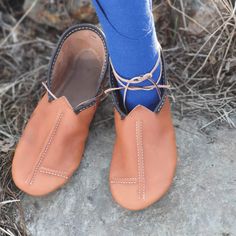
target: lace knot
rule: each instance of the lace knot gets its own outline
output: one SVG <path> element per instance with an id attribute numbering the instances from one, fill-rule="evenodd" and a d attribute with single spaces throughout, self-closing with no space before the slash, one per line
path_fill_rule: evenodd
<path id="1" fill-rule="evenodd" d="M 116 71 L 113 66 L 112 62 L 110 62 L 114 76 L 118 83 L 118 87 L 114 88 L 107 89 L 105 92 L 106 94 L 112 91 L 120 90 L 124 90 L 123 101 L 124 108 L 127 110 L 126 105 L 126 101 L 127 93 L 130 89 L 132 91 L 139 90 L 143 90 L 147 91 L 155 89 L 159 98 L 161 99 L 161 90 L 159 89 L 169 89 L 170 86 L 165 84 L 166 85 L 159 84 L 160 82 L 162 77 L 163 67 L 161 64 L 161 53 L 159 49 L 159 55 L 157 60 L 156 63 L 151 71 L 143 75 L 131 78 L 132 79 L 127 79 L 120 76 Z M 160 72 L 158 77 L 156 81 L 153 78 L 153 74 L 157 69 L 160 64 Z M 135 84 L 138 84 L 145 81 L 149 81 L 152 85 L 140 86 L 135 86 Z"/>
<path id="2" fill-rule="evenodd" d="M 150 72 L 151 73 L 146 73 L 146 74 L 142 76 L 144 80 L 147 80 L 152 78 L 153 76 L 154 75 Z"/>

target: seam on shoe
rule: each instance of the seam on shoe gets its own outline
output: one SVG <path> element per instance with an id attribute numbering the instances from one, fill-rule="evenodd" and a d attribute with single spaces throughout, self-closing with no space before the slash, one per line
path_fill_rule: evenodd
<path id="1" fill-rule="evenodd" d="M 142 120 L 138 120 L 137 122 L 136 120 L 136 143 L 137 147 L 138 165 L 138 195 L 139 199 L 145 200 L 145 177 L 144 164 L 144 160 L 143 141 L 143 124 Z"/>
<path id="2" fill-rule="evenodd" d="M 79 113 L 95 105 L 96 105 L 96 103 L 98 102 L 94 101 L 92 102 L 88 105 L 87 105 L 82 108 L 75 110 L 75 113 Z"/>
<path id="3" fill-rule="evenodd" d="M 146 197 L 145 196 L 145 177 L 144 162 L 144 154 L 143 139 L 143 123 L 141 120 L 140 125 L 140 134 L 141 150 L 141 158 L 142 174 L 142 186 L 143 184 L 142 191 L 142 197 L 144 201 Z"/>
<path id="4" fill-rule="evenodd" d="M 162 98 L 160 102 L 157 107 L 156 107 L 154 111 L 155 113 L 159 113 L 164 105 L 164 104 L 166 100 L 167 94 L 167 92 L 164 88 Z M 166 83 L 167 85 L 166 70 L 166 66 L 164 56 L 163 50 L 161 53 L 162 67 L 163 72 L 162 75 L 162 79 L 165 85 Z"/>
<path id="5" fill-rule="evenodd" d="M 141 188 L 140 183 L 140 155 L 138 143 L 138 121 L 136 121 L 136 138 L 137 152 L 137 156 L 138 172 L 138 196 L 139 200 L 140 198 L 141 193 L 140 195 Z"/>
<path id="6" fill-rule="evenodd" d="M 68 176 L 68 172 L 66 171 L 59 170 L 45 167 L 41 166 L 40 170 L 52 172 L 60 174 L 67 176 Z"/>
<path id="7" fill-rule="evenodd" d="M 135 181 L 138 179 L 135 177 L 115 177 L 111 179 L 114 180 L 126 180 L 131 181 Z"/>
<path id="8" fill-rule="evenodd" d="M 136 181 L 110 181 L 111 184 L 135 184 L 138 182 Z"/>
<path id="9" fill-rule="evenodd" d="M 112 94 L 112 101 L 115 108 L 120 115 L 122 119 L 126 117 L 128 115 L 124 113 L 121 108 L 120 105 L 118 98 L 117 92 L 115 91 L 113 91 Z M 114 76 L 113 72 L 111 68 L 111 65 L 109 68 L 110 72 L 109 70 L 110 77 L 109 84 L 110 82 L 110 87 L 114 88 L 115 87 L 116 87 L 114 80 Z"/>
<path id="10" fill-rule="evenodd" d="M 135 177 L 115 177 L 111 179 L 110 182 L 112 184 L 137 184 L 137 178 Z"/>
<path id="11" fill-rule="evenodd" d="M 66 179 L 70 178 L 69 177 L 65 175 L 53 172 L 44 170 L 39 170 L 40 173 L 51 175 L 59 177 Z"/>
<path id="12" fill-rule="evenodd" d="M 48 141 L 44 147 L 40 154 L 40 157 L 34 169 L 33 174 L 29 182 L 29 183 L 31 186 L 34 182 L 37 174 L 42 164 L 42 163 L 46 157 L 48 151 L 51 145 L 56 134 L 61 123 L 62 118 L 64 114 L 65 113 L 61 112 L 58 117 L 50 135 Z"/>

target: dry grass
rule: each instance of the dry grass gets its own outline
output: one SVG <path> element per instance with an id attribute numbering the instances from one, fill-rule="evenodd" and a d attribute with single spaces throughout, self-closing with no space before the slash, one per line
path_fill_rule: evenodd
<path id="1" fill-rule="evenodd" d="M 0 120 L 0 208 L 0 235 L 26 235 L 23 213 L 18 199 L 20 193 L 13 184 L 11 177 L 11 161 L 16 143 L 20 136 L 23 127 L 36 104 L 40 96 L 40 82 L 45 79 L 49 58 L 52 49 L 55 45 L 47 39 L 51 36 L 47 32 L 29 20 L 19 24 L 21 20 L 17 21 L 9 14 L 3 12 L 3 16 L 0 22 L 0 38 L 2 39 L 0 42 Z M 41 39 L 40 35 L 45 35 Z M 26 17 L 25 14 L 22 19 Z"/>
<path id="2" fill-rule="evenodd" d="M 196 21 L 186 14 L 184 1 L 178 1 L 179 4 L 173 4 L 169 1 L 158 1 L 154 7 L 154 14 L 157 21 L 159 39 L 164 47 L 168 68 L 168 73 L 173 90 L 171 96 L 175 104 L 175 110 L 182 116 L 193 116 L 204 115 L 209 118 L 209 122 L 202 127 L 204 129 L 220 121 L 224 121 L 234 128 L 235 126 L 231 117 L 236 114 L 236 76 L 234 72 L 236 68 L 235 35 L 236 23 L 235 10 L 228 0 L 222 0 L 224 8 L 216 10 L 217 14 L 209 29 L 201 26 L 203 32 L 199 35 L 194 35 L 189 32 L 188 23 Z M 18 21 L 4 9 L 4 4 L 0 2 L 1 13 L 0 23 L 0 148 L 0 235 L 26 235 L 23 213 L 18 199 L 20 193 L 12 183 L 10 171 L 12 154 L 26 122 L 42 92 L 40 82 L 45 80 L 48 63 L 51 52 L 59 32 L 55 29 L 40 25 L 27 18 L 28 11 Z M 217 7 L 213 0 L 213 7 Z M 170 13 L 173 17 L 168 17 Z"/>
<path id="3" fill-rule="evenodd" d="M 182 8 L 180 3 L 180 9 L 176 7 L 168 0 L 169 5 L 174 11 L 179 12 L 183 22 L 183 27 L 178 30 L 175 35 L 177 44 L 173 47 L 166 50 L 169 75 L 174 88 L 172 95 L 173 100 L 176 102 L 178 110 L 182 115 L 195 117 L 199 115 L 204 115 L 211 119 L 207 124 L 200 128 L 204 129 L 218 121 L 223 121 L 227 123 L 232 127 L 236 127 L 231 117 L 236 114 L 236 77 L 235 73 L 236 65 L 236 49 L 235 45 L 236 41 L 236 20 L 235 9 L 230 1 L 223 0 L 220 6 L 215 1 L 211 1 L 212 6 L 215 10 L 216 14 L 207 28 L 202 27 L 203 33 L 196 35 L 191 34 L 186 22 L 191 21 L 196 23 L 196 21 L 183 13 Z"/>

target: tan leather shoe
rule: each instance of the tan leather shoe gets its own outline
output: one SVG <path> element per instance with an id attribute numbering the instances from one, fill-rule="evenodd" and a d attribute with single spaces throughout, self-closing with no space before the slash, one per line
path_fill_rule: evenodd
<path id="1" fill-rule="evenodd" d="M 166 84 L 164 64 L 164 60 L 162 55 L 161 59 L 163 71 L 158 81 L 162 80 L 165 85 L 161 86 L 152 81 L 153 87 L 157 89 L 161 97 L 161 101 L 157 106 L 154 113 L 141 105 L 134 108 L 131 112 L 127 112 L 118 90 L 122 89 L 117 85 L 117 81 L 121 82 L 125 82 L 124 78 L 120 78 L 114 70 L 111 70 L 110 76 L 111 90 L 115 108 L 115 119 L 116 137 L 110 169 L 110 190 L 115 201 L 123 207 L 132 210 L 140 210 L 149 206 L 160 199 L 167 191 L 172 183 L 176 168 L 177 156 L 174 128 L 172 122 L 170 104 L 165 92 Z M 134 84 L 130 83 L 129 86 L 124 87 L 125 90 L 134 89 L 141 89 L 135 85 L 139 81 L 144 81 L 145 78 L 150 80 L 151 75 L 149 73 L 141 77 L 137 77 L 132 80 Z M 147 90 L 151 89 L 151 86 L 142 87 Z"/>
<path id="2" fill-rule="evenodd" d="M 103 34 L 99 29 L 91 25 L 85 24 L 72 27 L 65 32 L 61 38 L 52 59 L 49 70 L 47 85 L 45 85 L 47 92 L 37 106 L 31 117 L 17 146 L 14 157 L 12 167 L 12 174 L 15 184 L 23 191 L 31 195 L 39 196 L 47 194 L 57 189 L 66 183 L 80 164 L 89 130 L 89 126 L 95 113 L 100 96 L 103 92 L 103 88 L 108 62 L 108 57 L 105 40 Z"/>

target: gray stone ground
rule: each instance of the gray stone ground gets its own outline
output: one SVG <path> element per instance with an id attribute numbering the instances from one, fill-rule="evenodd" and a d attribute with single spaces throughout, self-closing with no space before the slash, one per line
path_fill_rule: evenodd
<path id="1" fill-rule="evenodd" d="M 92 127 L 85 154 L 81 166 L 67 185 L 58 191 L 46 197 L 38 198 L 23 196 L 22 201 L 25 212 L 27 227 L 33 236 L 81 236 L 85 235 L 100 236 L 123 236 L 136 235 L 145 236 L 149 235 L 168 236 L 232 236 L 236 235 L 236 131 L 223 126 L 218 129 L 211 129 L 208 135 L 199 132 L 197 128 L 208 122 L 203 118 L 197 120 L 191 119 L 180 119 L 175 117 L 174 121 L 176 129 L 179 155 L 179 161 L 176 178 L 170 191 L 164 198 L 146 210 L 138 212 L 131 212 L 120 207 L 112 200 L 108 184 L 109 163 L 111 158 L 114 135 L 111 106 L 108 101 L 99 112 Z M 111 119 L 105 123 L 100 121 L 105 119 Z"/>

